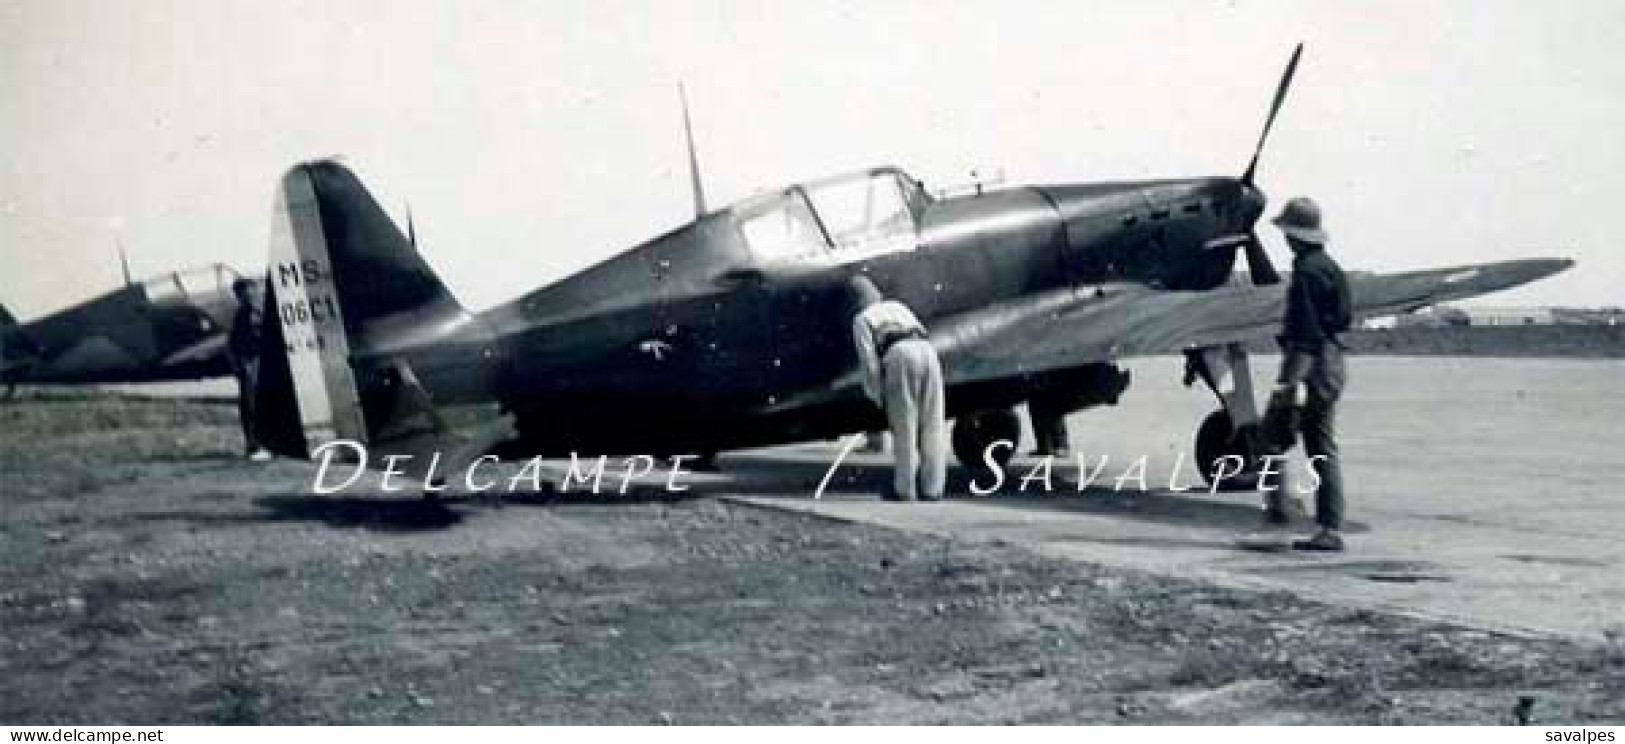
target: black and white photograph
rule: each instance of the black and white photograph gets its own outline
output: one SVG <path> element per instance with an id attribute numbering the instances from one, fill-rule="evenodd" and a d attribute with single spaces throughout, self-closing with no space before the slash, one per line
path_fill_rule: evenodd
<path id="1" fill-rule="evenodd" d="M 1625 162 L 1625 3 L 1573 1 L 993 0 L 545 0 L 0 0 L 0 724 L 15 741 L 189 741 L 194 726 L 744 725 L 1539 726 L 1526 740 L 1608 742 L 1625 722 L 1625 223 L 1619 222 Z"/>

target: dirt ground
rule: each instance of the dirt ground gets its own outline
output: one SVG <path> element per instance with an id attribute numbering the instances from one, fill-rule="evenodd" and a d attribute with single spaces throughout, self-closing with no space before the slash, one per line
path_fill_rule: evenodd
<path id="1" fill-rule="evenodd" d="M 1284 593 L 1253 593 L 1045 558 L 1010 546 L 956 542 L 721 503 L 698 488 L 692 498 L 529 498 L 432 504 L 380 495 L 308 496 L 309 471 L 300 463 L 249 464 L 240 459 L 231 403 L 27 392 L 0 408 L 0 724 L 174 723 L 1510 723 L 1522 697 L 1538 724 L 1625 723 L 1625 640 L 1590 646 L 1560 640 L 1522 638 L 1309 602 Z"/>

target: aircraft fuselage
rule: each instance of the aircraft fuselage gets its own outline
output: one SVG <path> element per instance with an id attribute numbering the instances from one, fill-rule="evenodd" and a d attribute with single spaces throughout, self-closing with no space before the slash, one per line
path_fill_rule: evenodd
<path id="1" fill-rule="evenodd" d="M 1175 290 L 1204 290 L 1231 280 L 1236 250 L 1212 242 L 1248 233 L 1262 208 L 1263 195 L 1231 178 L 1027 187 L 942 199 L 919 199 L 913 206 L 912 246 L 846 261 L 837 247 L 811 261 L 760 261 L 740 226 L 741 204 L 714 212 L 582 272 L 483 314 L 461 331 L 404 352 L 427 387 L 445 402 L 494 397 L 517 416 L 525 448 L 540 454 L 575 452 L 687 452 L 745 447 L 831 436 L 861 428 L 884 428 L 881 412 L 855 392 L 815 406 L 786 409 L 780 403 L 800 391 L 833 384 L 855 367 L 844 279 L 861 268 L 888 296 L 910 305 L 925 323 L 998 302 L 1066 286 L 1135 282 Z M 1027 399 L 1032 378 L 950 388 L 949 413 L 1014 404 Z"/>
<path id="2" fill-rule="evenodd" d="M 224 352 L 224 335 L 229 328 L 237 303 L 227 290 L 202 292 L 183 298 L 153 298 L 144 284 L 132 284 L 22 325 L 0 330 L 3 366 L 0 382 L 11 384 L 68 385 L 190 380 L 222 376 L 231 373 Z"/>

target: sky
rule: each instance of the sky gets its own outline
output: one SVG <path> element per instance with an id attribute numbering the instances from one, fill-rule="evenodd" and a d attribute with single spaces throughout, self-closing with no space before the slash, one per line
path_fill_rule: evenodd
<path id="1" fill-rule="evenodd" d="M 855 2 L 403 2 L 0 1 L 0 301 L 25 320 L 119 285 L 119 244 L 137 276 L 217 261 L 255 272 L 264 267 L 276 179 L 293 162 L 339 154 L 403 225 L 409 204 L 425 256 L 469 308 L 487 309 L 664 232 L 692 217 L 676 86 L 686 84 L 706 189 L 714 206 L 783 184 L 873 165 L 898 164 L 934 188 L 969 182 L 971 171 L 1001 172 L 1009 185 L 1239 174 L 1251 153 L 1279 75 L 1295 42 L 1306 42 L 1305 58 L 1260 165 L 1259 182 L 1277 205 L 1299 193 L 1316 197 L 1345 268 L 1385 271 L 1534 256 L 1573 256 L 1580 265 L 1562 276 L 1486 299 L 1483 304 L 1625 305 L 1625 223 L 1618 219 L 1625 159 L 1625 2 L 1264 2 L 1258 1 Z M 1269 230 L 1264 240 L 1279 263 L 1289 254 Z"/>

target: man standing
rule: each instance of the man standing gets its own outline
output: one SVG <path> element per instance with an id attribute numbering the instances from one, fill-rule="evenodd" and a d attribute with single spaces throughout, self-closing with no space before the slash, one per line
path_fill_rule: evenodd
<path id="1" fill-rule="evenodd" d="M 245 442 L 245 454 L 256 463 L 270 460 L 271 454 L 259 445 L 255 432 L 255 388 L 259 365 L 262 313 L 259 299 L 254 291 L 256 283 L 246 278 L 239 278 L 231 285 L 237 306 L 227 338 L 227 354 L 239 391 L 239 418 Z"/>
<path id="2" fill-rule="evenodd" d="M 858 312 L 852 323 L 854 341 L 861 367 L 863 389 L 866 395 L 885 411 L 892 436 L 895 466 L 893 490 L 884 496 L 889 500 L 941 500 L 944 490 L 947 444 L 942 371 L 935 349 L 927 339 L 926 330 L 911 310 L 900 302 L 885 300 L 868 276 L 858 275 L 848 285 Z"/>
<path id="3" fill-rule="evenodd" d="M 1344 272 L 1326 251 L 1327 235 L 1322 228 L 1321 211 L 1312 199 L 1301 197 L 1290 200 L 1275 221 L 1295 255 L 1279 343 L 1284 354 L 1275 395 L 1303 402 L 1299 425 L 1304 451 L 1318 480 L 1315 519 L 1320 528 L 1312 537 L 1291 543 L 1296 550 L 1341 551 L 1344 546 L 1341 534 L 1344 511 L 1344 498 L 1338 451 L 1334 436 L 1335 409 L 1346 381 L 1343 347 L 1337 336 L 1349 328 L 1352 320 L 1351 298 Z M 1266 522 L 1277 525 L 1290 521 L 1283 504 L 1288 483 L 1282 482 L 1278 490 L 1267 492 Z"/>

